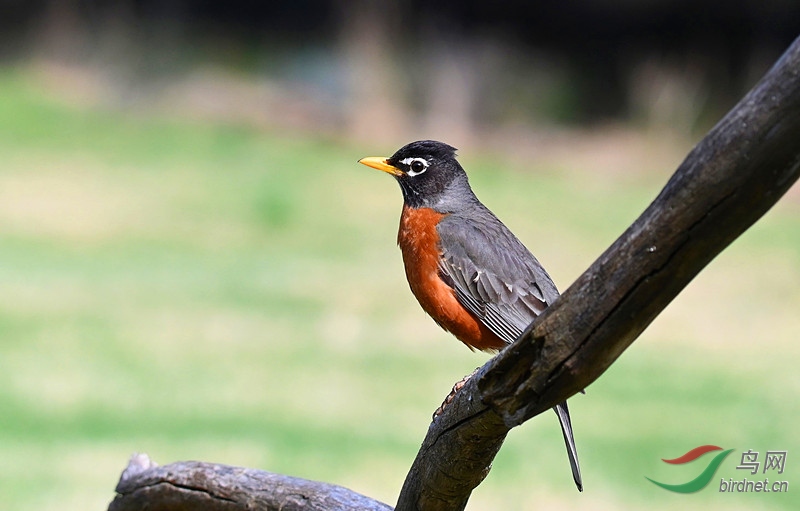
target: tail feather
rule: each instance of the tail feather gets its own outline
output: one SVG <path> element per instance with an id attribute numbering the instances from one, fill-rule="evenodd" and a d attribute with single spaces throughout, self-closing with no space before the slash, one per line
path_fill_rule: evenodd
<path id="1" fill-rule="evenodd" d="M 567 402 L 565 401 L 552 408 L 558 416 L 565 442 L 573 476 L 576 485 L 579 491 L 583 491 L 582 480 L 575 442 L 568 409 Z"/>

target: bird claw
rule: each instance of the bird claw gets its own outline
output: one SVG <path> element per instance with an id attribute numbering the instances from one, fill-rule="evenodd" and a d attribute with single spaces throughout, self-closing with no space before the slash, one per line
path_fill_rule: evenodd
<path id="1" fill-rule="evenodd" d="M 476 368 L 473 372 L 463 378 L 459 381 L 454 384 L 451 391 L 434 413 L 432 419 L 434 420 L 440 415 L 444 412 L 445 408 L 453 402 L 455 398 L 457 393 L 464 387 L 471 377 L 475 375 L 480 368 Z"/>

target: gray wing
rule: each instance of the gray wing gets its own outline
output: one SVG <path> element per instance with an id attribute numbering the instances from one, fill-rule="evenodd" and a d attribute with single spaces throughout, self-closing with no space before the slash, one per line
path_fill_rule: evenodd
<path id="1" fill-rule="evenodd" d="M 437 228 L 441 243 L 442 255 L 440 270 L 443 277 L 455 290 L 458 301 L 507 344 L 513 342 L 541 312 L 560 295 L 550 277 L 536 259 L 508 229 L 487 209 L 480 207 L 477 213 L 466 216 L 452 213 L 441 220 Z M 583 488 L 582 481 L 567 403 L 563 402 L 554 407 L 560 421 L 574 480 L 579 490 Z"/>
<path id="2" fill-rule="evenodd" d="M 440 269 L 443 277 L 455 290 L 458 301 L 507 344 L 513 342 L 542 311 L 558 297 L 558 292 L 550 277 L 535 258 L 524 246 L 488 209 L 480 207 L 479 214 L 461 215 L 454 212 L 442 219 L 437 228 L 440 239 L 442 254 Z"/>

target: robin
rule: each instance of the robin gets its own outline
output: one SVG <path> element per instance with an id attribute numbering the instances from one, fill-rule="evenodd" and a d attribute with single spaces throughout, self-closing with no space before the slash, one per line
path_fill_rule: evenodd
<path id="1" fill-rule="evenodd" d="M 559 296 L 553 281 L 535 257 L 493 213 L 480 202 L 470 187 L 466 173 L 456 159 L 456 149 L 442 142 L 426 140 L 409 143 L 389 158 L 371 157 L 360 159 L 360 163 L 393 175 L 400 186 L 404 200 L 398 235 L 398 244 L 401 250 L 407 278 L 412 292 L 424 310 L 442 327 L 471 349 L 493 352 L 501 349 L 516 340 L 527 326 Z M 553 408 L 559 419 L 576 485 L 582 492 L 582 482 L 568 408 L 566 401 Z"/>

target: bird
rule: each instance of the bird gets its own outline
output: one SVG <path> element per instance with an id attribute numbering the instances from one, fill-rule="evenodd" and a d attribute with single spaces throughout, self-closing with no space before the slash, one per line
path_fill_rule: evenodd
<path id="1" fill-rule="evenodd" d="M 536 317 L 558 298 L 559 293 L 553 281 L 538 260 L 498 218 L 477 198 L 470 185 L 466 173 L 456 158 L 456 149 L 446 143 L 430 140 L 420 140 L 405 145 L 389 157 L 368 157 L 360 159 L 359 163 L 392 175 L 399 184 L 404 199 L 397 240 L 401 252 L 407 280 L 413 294 L 425 312 L 440 326 L 473 350 L 496 352 L 515 341 Z M 574 481 L 579 491 L 584 490 L 568 406 L 565 400 L 553 408 L 558 417 L 564 438 Z"/>

